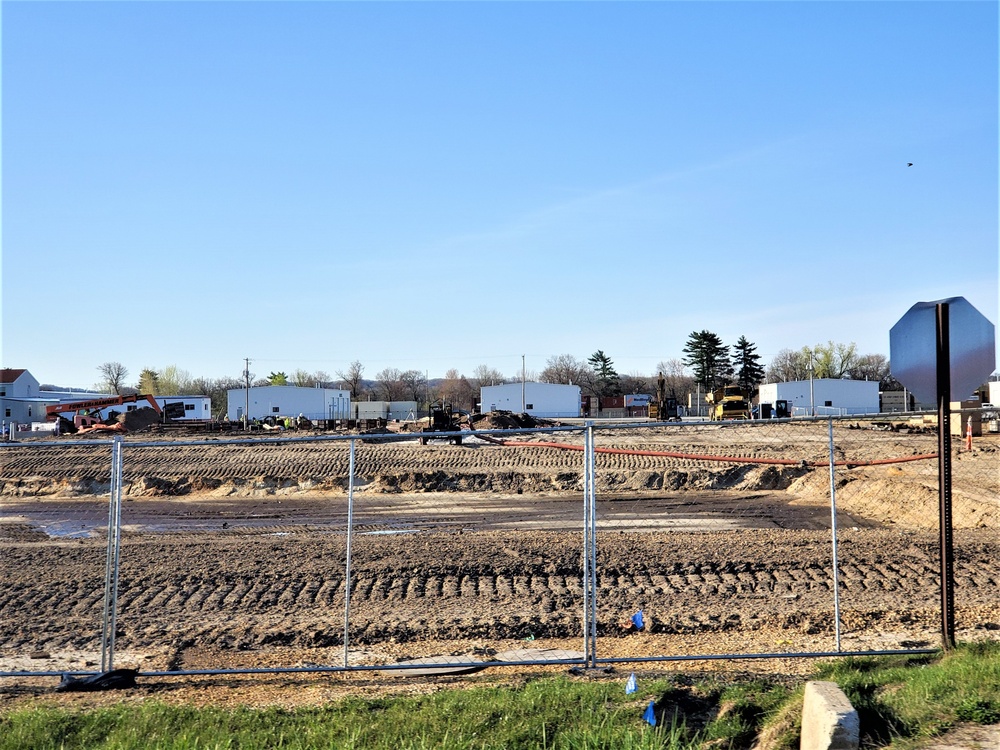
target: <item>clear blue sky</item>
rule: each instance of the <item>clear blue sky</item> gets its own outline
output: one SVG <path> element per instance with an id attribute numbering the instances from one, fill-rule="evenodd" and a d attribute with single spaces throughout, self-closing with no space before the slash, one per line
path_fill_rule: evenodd
<path id="1" fill-rule="evenodd" d="M 100 363 L 116 359 L 132 372 L 174 364 L 198 377 L 238 376 L 248 356 L 254 372 L 342 369 L 360 359 L 369 378 L 385 367 L 422 370 L 432 377 L 485 364 L 508 374 L 542 370 L 550 355 L 608 353 L 620 373 L 653 373 L 658 362 L 678 357 L 690 332 L 708 328 L 730 345 L 745 334 L 766 363 L 780 350 L 836 340 L 889 356 L 889 330 L 914 302 L 962 295 L 996 324 L 998 308 L 998 6 L 996 2 L 347 3 L 186 2 L 7 2 L 2 3 L 2 366 L 27 368 L 43 382 L 82 387 L 97 383 Z"/>

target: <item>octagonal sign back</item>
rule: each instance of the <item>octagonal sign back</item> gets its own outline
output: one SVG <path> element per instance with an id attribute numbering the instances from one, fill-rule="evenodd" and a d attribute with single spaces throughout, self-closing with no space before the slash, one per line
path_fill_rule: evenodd
<path id="1" fill-rule="evenodd" d="M 986 381 L 996 366 L 994 325 L 963 297 L 954 297 L 932 302 L 919 302 L 912 306 L 890 331 L 890 365 L 892 375 L 911 391 L 919 401 L 928 404 L 937 402 L 936 342 L 936 305 L 947 302 L 949 309 L 949 335 L 951 386 L 950 401 L 965 400 Z"/>

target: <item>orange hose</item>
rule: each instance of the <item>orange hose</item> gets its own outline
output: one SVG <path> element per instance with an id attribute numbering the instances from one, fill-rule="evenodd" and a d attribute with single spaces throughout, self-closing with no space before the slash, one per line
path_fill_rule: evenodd
<path id="1" fill-rule="evenodd" d="M 738 463 L 759 464 L 819 467 L 829 466 L 829 461 L 805 461 L 789 459 L 720 456 L 705 454 L 692 454 L 664 451 L 637 450 L 594 447 L 595 453 L 662 457 L 694 460 Z M 912 456 L 864 461 L 835 461 L 833 466 L 845 466 L 852 467 L 881 465 L 908 462 L 937 458 L 937 453 Z M 499 444 L 511 447 L 540 447 L 579 451 L 584 451 L 584 446 L 547 442 L 495 441 Z"/>

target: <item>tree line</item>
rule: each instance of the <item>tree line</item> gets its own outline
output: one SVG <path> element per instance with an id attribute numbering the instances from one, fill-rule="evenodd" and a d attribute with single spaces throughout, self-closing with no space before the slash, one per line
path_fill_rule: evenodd
<path id="1" fill-rule="evenodd" d="M 485 364 L 478 365 L 467 375 L 452 367 L 442 378 L 430 379 L 421 371 L 386 368 L 366 379 L 364 365 L 356 359 L 332 376 L 321 370 L 270 371 L 266 377 L 247 372 L 243 377 L 199 378 L 174 365 L 140 370 L 137 381 L 129 382 L 129 370 L 119 362 L 106 362 L 97 367 L 101 377 L 97 390 L 119 394 L 139 393 L 169 396 L 201 394 L 210 397 L 216 413 L 226 409 L 229 390 L 252 386 L 281 385 L 336 388 L 349 391 L 352 400 L 415 401 L 422 404 L 441 399 L 469 409 L 478 401 L 480 387 L 528 380 L 541 382 L 579 385 L 583 394 L 598 398 L 626 394 L 655 393 L 659 375 L 663 377 L 668 395 L 682 400 L 699 390 L 703 394 L 729 384 L 739 385 L 745 392 L 755 395 L 761 383 L 826 378 L 847 378 L 880 382 L 880 390 L 902 390 L 902 386 L 890 375 L 888 358 L 880 354 L 858 354 L 856 345 L 830 342 L 796 350 L 780 350 L 765 369 L 753 343 L 744 336 L 728 347 L 716 333 L 705 330 L 691 332 L 680 357 L 659 362 L 654 373 L 618 373 L 610 356 L 599 349 L 584 361 L 568 353 L 549 357 L 542 372 L 506 374 Z"/>

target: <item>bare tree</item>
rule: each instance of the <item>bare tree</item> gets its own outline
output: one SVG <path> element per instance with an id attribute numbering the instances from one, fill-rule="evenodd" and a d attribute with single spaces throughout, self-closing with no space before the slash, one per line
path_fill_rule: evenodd
<path id="1" fill-rule="evenodd" d="M 789 349 L 782 349 L 774 357 L 768 367 L 766 378 L 770 382 L 788 382 L 808 379 L 809 349 L 797 351 Z"/>
<path id="2" fill-rule="evenodd" d="M 587 365 L 568 353 L 551 357 L 546 362 L 546 366 L 539 376 L 540 382 L 563 384 L 583 384 L 589 380 L 590 371 Z"/>
<path id="3" fill-rule="evenodd" d="M 297 368 L 288 379 L 291 384 L 298 387 L 310 387 L 315 384 L 315 381 L 310 373 L 300 368 Z"/>
<path id="4" fill-rule="evenodd" d="M 688 394 L 694 393 L 696 387 L 695 379 L 690 375 L 687 366 L 679 359 L 674 358 L 660 362 L 657 366 L 657 372 L 663 374 L 665 383 L 666 395 L 683 401 Z"/>
<path id="5" fill-rule="evenodd" d="M 400 375 L 400 380 L 412 400 L 420 403 L 426 394 L 427 390 L 427 382 L 424 374 L 416 370 L 407 370 Z"/>
<path id="6" fill-rule="evenodd" d="M 355 360 L 348 367 L 345 371 L 337 371 L 336 375 L 342 383 L 345 389 L 349 390 L 352 399 L 358 399 L 361 395 L 362 391 L 364 366 L 359 361 Z"/>
<path id="7" fill-rule="evenodd" d="M 470 385 L 474 388 L 480 388 L 484 386 L 497 385 L 508 382 L 508 379 L 497 369 L 482 364 L 477 366 L 473 371 L 473 376 L 469 379 Z"/>
<path id="8" fill-rule="evenodd" d="M 637 372 L 633 372 L 628 374 L 620 376 L 620 387 L 623 394 L 641 394 L 650 392 L 650 382 L 648 376 L 642 374 Z"/>
<path id="9" fill-rule="evenodd" d="M 857 358 L 848 373 L 850 378 L 856 380 L 865 380 L 879 382 L 881 383 L 889 375 L 890 369 L 889 361 L 887 357 L 881 354 L 867 354 Z"/>
<path id="10" fill-rule="evenodd" d="M 440 387 L 440 398 L 457 408 L 466 409 L 472 408 L 478 399 L 478 390 L 469 380 L 456 369 L 452 368 L 447 371 Z"/>
<path id="11" fill-rule="evenodd" d="M 246 382 L 241 378 L 221 378 L 217 379 L 197 378 L 190 382 L 191 394 L 208 396 L 211 400 L 212 415 L 217 419 L 221 419 L 226 414 L 228 407 L 228 390 L 243 390 Z"/>
<path id="12" fill-rule="evenodd" d="M 115 361 L 101 364 L 97 368 L 101 376 L 101 389 L 109 393 L 117 394 L 121 395 L 128 373 L 127 367 L 120 363 Z"/>
<path id="13" fill-rule="evenodd" d="M 386 368 L 376 374 L 375 379 L 380 395 L 384 401 L 397 401 L 404 400 L 406 393 L 406 387 L 402 380 L 403 373 L 395 368 Z"/>

